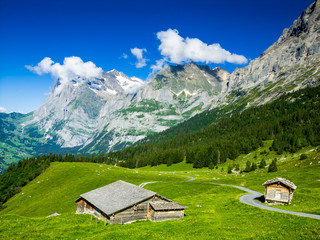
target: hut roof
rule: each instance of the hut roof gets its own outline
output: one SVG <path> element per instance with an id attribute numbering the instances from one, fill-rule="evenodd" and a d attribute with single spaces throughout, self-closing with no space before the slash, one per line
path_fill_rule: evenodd
<path id="1" fill-rule="evenodd" d="M 182 210 L 188 208 L 188 207 L 182 205 L 172 201 L 170 202 L 161 201 L 159 202 L 150 202 L 150 204 L 154 210 Z"/>
<path id="2" fill-rule="evenodd" d="M 95 206 L 108 215 L 118 212 L 135 204 L 143 201 L 155 195 L 157 193 L 142 188 L 132 184 L 120 180 L 105 186 L 83 194 L 79 196 Z"/>
<path id="3" fill-rule="evenodd" d="M 267 181 L 262 184 L 263 185 L 265 186 L 280 182 L 281 183 L 286 186 L 290 188 L 295 190 L 297 188 L 295 184 L 291 182 L 290 181 L 283 178 L 278 177 Z"/>

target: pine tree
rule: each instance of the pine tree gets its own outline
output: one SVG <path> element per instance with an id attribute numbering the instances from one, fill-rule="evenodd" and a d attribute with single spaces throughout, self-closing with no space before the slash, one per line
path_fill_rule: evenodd
<path id="1" fill-rule="evenodd" d="M 251 168 L 251 163 L 249 160 L 246 162 L 246 166 L 244 170 L 242 171 L 246 172 L 250 172 Z"/>
<path id="2" fill-rule="evenodd" d="M 268 171 L 269 172 L 276 172 L 277 170 L 277 161 L 275 158 L 269 166 Z"/>
<path id="3" fill-rule="evenodd" d="M 239 171 L 240 170 L 240 166 L 241 165 L 237 164 L 235 166 L 235 171 Z"/>
<path id="4" fill-rule="evenodd" d="M 257 169 L 257 165 L 253 162 L 250 168 L 250 171 L 255 171 Z"/>
<path id="5" fill-rule="evenodd" d="M 262 158 L 261 162 L 260 160 L 259 168 L 262 169 L 266 167 L 266 162 L 264 158 Z"/>

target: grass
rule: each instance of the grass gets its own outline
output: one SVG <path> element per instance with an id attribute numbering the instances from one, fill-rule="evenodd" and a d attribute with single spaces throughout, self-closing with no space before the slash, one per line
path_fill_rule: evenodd
<path id="1" fill-rule="evenodd" d="M 42 174 L 23 188 L 22 192 L 12 198 L 5 204 L 6 208 L 0 213 L 0 239 L 103 239 L 148 239 L 152 238 L 165 239 L 320 239 L 320 221 L 318 220 L 272 212 L 249 206 L 239 202 L 239 197 L 245 193 L 241 190 L 226 186 L 212 185 L 213 182 L 227 183 L 244 186 L 260 192 L 264 192 L 263 182 L 276 176 L 280 176 L 291 180 L 298 186 L 291 205 L 280 207 L 289 210 L 316 213 L 320 214 L 320 174 L 319 153 L 307 148 L 300 151 L 308 154 L 308 158 L 304 160 L 299 160 L 300 153 L 289 155 L 283 160 L 278 160 L 279 171 L 275 173 L 269 173 L 264 169 L 244 174 L 229 174 L 221 172 L 221 168 L 227 169 L 228 162 L 218 169 L 193 169 L 191 164 L 181 163 L 175 164 L 169 167 L 163 165 L 130 170 L 103 164 L 87 163 L 54 163 Z M 120 179 L 138 185 L 143 182 L 156 181 L 156 183 L 148 184 L 146 188 L 189 207 L 185 212 L 186 216 L 182 219 L 155 223 L 148 221 L 138 222 L 126 225 L 110 225 L 104 226 L 104 222 L 94 220 L 88 215 L 75 215 L 76 205 L 74 201 L 83 193 L 105 185 Z M 243 165 L 247 160 L 258 161 L 263 155 L 259 152 L 264 152 L 271 142 L 266 142 L 265 146 L 250 154 L 239 157 L 236 161 Z M 44 217 L 56 212 L 60 213 L 60 216 L 49 218 Z M 190 177 L 195 177 L 196 181 L 184 182 Z M 269 152 L 270 159 L 277 155 L 273 152 Z M 278 159 L 284 158 L 285 154 Z"/>
<path id="2" fill-rule="evenodd" d="M 258 238 L 279 239 L 279 236 L 284 239 L 293 239 L 292 236 L 296 236 L 296 238 L 317 239 L 320 222 L 319 221 L 280 214 L 272 213 L 241 204 L 237 199 L 241 192 L 227 187 L 221 187 L 199 182 L 177 184 L 163 183 L 149 185 L 151 189 L 163 194 L 166 193 L 168 197 L 173 198 L 189 206 L 185 218 L 179 220 L 175 220 L 156 223 L 148 221 L 144 222 L 138 222 L 127 225 L 110 225 L 104 226 L 103 222 L 93 220 L 87 215 L 76 215 L 73 213 L 67 213 L 57 217 L 51 218 L 32 218 L 13 216 L 12 215 L 2 216 L 0 226 L 2 236 L 6 239 L 18 239 L 22 238 L 45 239 L 103 239 L 107 238 L 114 239 L 148 239 L 152 238 L 163 239 L 254 239 Z M 196 207 L 200 205 L 203 207 Z"/>
<path id="3" fill-rule="evenodd" d="M 320 164 L 309 164 L 317 154 L 305 149 L 308 154 L 308 159 L 302 161 L 294 158 L 288 158 L 276 173 L 267 173 L 265 169 L 243 175 L 227 174 L 218 169 L 193 169 L 191 164 L 181 163 L 167 167 L 163 165 L 130 170 L 103 164 L 87 163 L 54 163 L 42 174 L 23 188 L 22 192 L 12 198 L 5 204 L 6 208 L 0 213 L 0 233 L 1 239 L 99 239 L 148 239 L 152 238 L 165 239 L 298 239 L 319 239 L 320 225 L 320 220 L 311 219 L 267 211 L 242 204 L 238 199 L 245 192 L 231 187 L 213 185 L 212 182 L 222 182 L 245 186 L 263 192 L 262 182 L 275 176 L 282 176 L 295 182 L 298 186 L 291 205 L 284 207 L 292 210 L 319 213 L 319 207 L 319 176 Z M 83 193 L 105 185 L 120 179 L 139 185 L 141 182 L 157 181 L 157 183 L 149 184 L 144 187 L 189 207 L 185 212 L 186 216 L 182 219 L 156 223 L 148 221 L 134 223 L 126 225 L 110 225 L 104 226 L 103 222 L 94 220 L 88 215 L 75 215 L 76 205 L 74 201 Z M 254 159 L 254 153 L 246 156 L 240 156 L 238 160 L 241 164 L 250 158 Z M 56 212 L 60 213 L 60 216 L 49 218 L 44 217 Z M 185 182 L 189 177 L 196 177 L 195 181 Z M 281 171 L 282 167 L 287 167 L 288 171 Z M 309 193 L 314 197 L 308 199 Z M 297 162 L 302 165 L 296 168 Z M 273 157 L 273 153 L 268 153 Z"/>

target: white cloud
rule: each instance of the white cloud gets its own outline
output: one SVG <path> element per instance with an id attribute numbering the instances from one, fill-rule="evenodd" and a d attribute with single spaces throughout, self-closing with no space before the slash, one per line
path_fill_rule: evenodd
<path id="1" fill-rule="evenodd" d="M 7 109 L 1 106 L 0 107 L 0 113 L 10 113 Z"/>
<path id="2" fill-rule="evenodd" d="M 141 68 L 147 65 L 146 62 L 147 61 L 149 60 L 147 58 L 146 60 L 143 56 L 143 52 L 147 52 L 148 51 L 144 48 L 145 49 L 133 48 L 131 49 L 130 49 L 132 54 L 137 58 L 137 62 L 135 63 L 136 67 L 137 68 Z"/>
<path id="3" fill-rule="evenodd" d="M 176 29 L 169 29 L 166 31 L 161 31 L 157 33 L 157 38 L 162 42 L 158 48 L 163 56 L 168 58 L 168 60 L 172 63 L 180 64 L 184 62 L 191 61 L 209 63 L 222 63 L 226 62 L 238 64 L 244 64 L 248 62 L 248 61 L 244 56 L 231 53 L 223 48 L 217 43 L 209 45 L 196 38 L 187 38 L 185 39 L 181 37 Z"/>
<path id="4" fill-rule="evenodd" d="M 60 85 L 55 90 L 57 94 L 61 89 L 63 85 L 73 80 L 81 81 L 81 80 L 93 78 L 100 77 L 103 71 L 102 68 L 96 66 L 92 61 L 85 62 L 79 57 L 73 56 L 71 57 L 65 57 L 62 65 L 59 63 L 55 63 L 48 57 L 44 58 L 37 66 L 26 66 L 26 68 L 35 73 L 41 75 L 49 73 L 57 82 L 58 80 Z"/>
<path id="5" fill-rule="evenodd" d="M 169 65 L 167 63 L 168 59 L 166 58 L 162 58 L 164 59 L 157 60 L 155 65 L 153 65 L 150 67 L 152 70 L 152 72 L 148 75 L 148 79 L 150 79 L 154 74 L 167 66 Z"/>
<path id="6" fill-rule="evenodd" d="M 128 57 L 129 56 L 125 53 L 123 53 L 120 58 L 121 59 L 127 59 Z"/>

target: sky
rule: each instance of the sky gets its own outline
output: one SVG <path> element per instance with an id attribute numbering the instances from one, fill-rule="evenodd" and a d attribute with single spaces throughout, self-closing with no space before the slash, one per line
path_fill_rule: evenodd
<path id="1" fill-rule="evenodd" d="M 192 61 L 201 64 L 207 64 L 212 68 L 219 66 L 231 72 L 237 67 L 241 69 L 258 56 L 279 38 L 284 28 L 289 27 L 293 22 L 313 1 L 309 0 L 218 0 L 134 0 L 119 0 L 115 1 L 101 0 L 0 0 L 0 111 L 28 113 L 40 107 L 51 92 L 55 79 L 62 76 L 67 79 L 76 75 L 84 77 L 97 75 L 102 71 L 116 69 L 130 76 L 135 76 L 145 80 L 167 65 L 183 64 Z"/>

